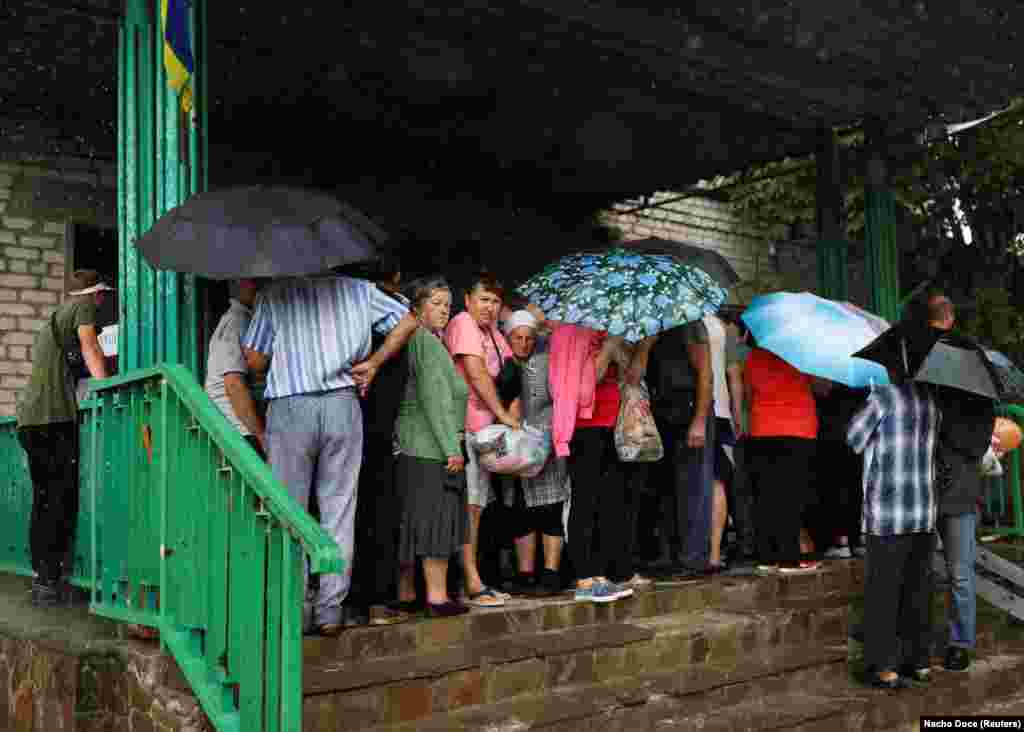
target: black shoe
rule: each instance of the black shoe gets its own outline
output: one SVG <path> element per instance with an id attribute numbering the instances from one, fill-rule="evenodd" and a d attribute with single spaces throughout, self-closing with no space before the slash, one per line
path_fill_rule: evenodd
<path id="1" fill-rule="evenodd" d="M 883 680 L 878 672 L 870 672 L 867 676 L 867 681 L 868 685 L 874 688 L 893 691 L 907 688 L 911 685 L 906 678 L 898 675 L 893 680 Z"/>
<path id="2" fill-rule="evenodd" d="M 535 581 L 532 574 L 523 573 L 519 573 L 516 577 L 503 583 L 502 588 L 504 591 L 512 595 L 517 595 L 521 596 L 534 594 L 535 590 Z"/>
<path id="3" fill-rule="evenodd" d="M 408 601 L 397 601 L 388 605 L 389 610 L 405 613 L 409 615 L 417 615 L 422 613 L 425 609 L 425 604 L 420 599 Z"/>
<path id="4" fill-rule="evenodd" d="M 341 625 L 346 628 L 365 626 L 369 624 L 369 609 L 365 608 L 343 605 L 342 610 Z"/>
<path id="5" fill-rule="evenodd" d="M 560 594 L 562 588 L 562 584 L 559 572 L 548 569 L 543 569 L 535 585 L 534 595 L 538 597 L 548 597 Z"/>
<path id="6" fill-rule="evenodd" d="M 31 600 L 32 606 L 39 608 L 54 608 L 61 606 L 61 599 L 58 583 L 48 583 L 37 580 L 32 583 Z"/>
<path id="7" fill-rule="evenodd" d="M 931 669 L 927 667 L 918 668 L 911 666 L 903 666 L 899 672 L 900 676 L 916 684 L 929 684 L 932 680 Z"/>
<path id="8" fill-rule="evenodd" d="M 945 657 L 944 668 L 951 671 L 967 671 L 971 663 L 969 651 L 965 648 L 954 646 L 949 646 Z"/>
<path id="9" fill-rule="evenodd" d="M 87 590 L 76 586 L 64 579 L 59 585 L 60 601 L 63 606 L 74 608 L 81 608 L 88 607 L 91 601 L 91 593 Z"/>
<path id="10" fill-rule="evenodd" d="M 427 603 L 427 617 L 434 618 L 455 617 L 470 612 L 470 608 L 459 602 L 450 600 L 444 603 L 436 605 Z"/>

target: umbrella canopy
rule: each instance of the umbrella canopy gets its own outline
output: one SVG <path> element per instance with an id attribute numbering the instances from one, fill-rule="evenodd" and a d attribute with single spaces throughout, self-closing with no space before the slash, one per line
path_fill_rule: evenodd
<path id="1" fill-rule="evenodd" d="M 938 329 L 905 321 L 901 321 L 884 332 L 863 348 L 855 353 L 855 357 L 878 363 L 886 369 L 892 380 L 898 382 L 912 377 L 921 367 L 930 350 L 945 332 Z"/>
<path id="2" fill-rule="evenodd" d="M 775 354 L 802 372 L 857 388 L 890 382 L 885 369 L 880 365 L 852 357 L 854 352 L 868 344 L 876 337 L 877 317 L 866 318 L 861 310 L 854 306 L 825 299 L 809 293 L 780 292 L 754 298 L 742 316 L 759 346 Z"/>
<path id="3" fill-rule="evenodd" d="M 888 321 L 849 302 L 844 301 L 836 303 L 841 307 L 849 311 L 864 320 L 873 331 L 877 334 L 881 334 L 891 327 Z"/>
<path id="4" fill-rule="evenodd" d="M 195 274 L 214 279 L 287 276 L 318 273 L 349 263 L 374 259 L 377 247 L 387 239 L 385 233 L 359 212 L 331 196 L 318 192 L 284 187 L 250 186 L 208 192 L 195 195 L 160 218 L 150 230 L 136 241 L 136 246 L 151 265 L 157 268 Z"/>
<path id="5" fill-rule="evenodd" d="M 633 342 L 695 320 L 716 311 L 726 299 L 727 292 L 701 269 L 686 265 L 667 255 L 634 253 L 618 248 L 602 253 L 579 253 L 563 257 L 516 289 L 541 309 L 549 319 L 607 331 L 612 335 L 620 335 Z"/>
<path id="6" fill-rule="evenodd" d="M 1000 388 L 985 362 L 983 352 L 980 348 L 967 348 L 954 346 L 940 340 L 932 348 L 921 367 L 914 376 L 915 381 L 953 388 L 997 400 L 1002 396 Z"/>
<path id="7" fill-rule="evenodd" d="M 669 255 L 683 264 L 697 267 L 707 274 L 721 286 L 727 289 L 741 280 L 730 262 L 719 252 L 686 242 L 651 237 L 645 239 L 617 242 L 614 246 L 628 251 L 646 254 L 654 254 Z"/>
<path id="8" fill-rule="evenodd" d="M 1000 352 L 986 349 L 985 353 L 994 369 L 1000 383 L 1003 399 L 1010 402 L 1024 402 L 1024 373 L 1006 356 Z"/>
<path id="9" fill-rule="evenodd" d="M 992 399 L 1001 399 L 1002 391 L 996 369 L 980 346 L 972 339 L 961 334 L 907 322 L 900 322 L 855 355 L 885 365 L 894 380 L 899 381 L 907 379 L 960 390 Z"/>

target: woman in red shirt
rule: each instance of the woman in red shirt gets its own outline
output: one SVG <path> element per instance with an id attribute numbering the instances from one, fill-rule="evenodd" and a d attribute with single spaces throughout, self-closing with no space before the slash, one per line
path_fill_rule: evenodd
<path id="1" fill-rule="evenodd" d="M 748 466 L 751 488 L 756 500 L 758 516 L 757 535 L 761 571 L 807 571 L 818 568 L 817 562 L 801 561 L 800 533 L 802 513 L 809 498 L 812 482 L 812 464 L 815 453 L 818 427 L 816 406 L 812 390 L 812 377 L 799 371 L 773 353 L 755 346 L 745 364 L 744 387 L 750 409 L 749 455 Z"/>

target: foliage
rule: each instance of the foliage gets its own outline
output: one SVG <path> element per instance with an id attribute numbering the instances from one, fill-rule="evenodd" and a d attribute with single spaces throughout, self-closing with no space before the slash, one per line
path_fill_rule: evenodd
<path id="1" fill-rule="evenodd" d="M 1024 278 L 1017 274 L 1021 267 L 1020 256 L 1024 254 L 1024 101 L 1018 100 L 1004 113 L 986 123 L 923 145 L 908 141 L 892 149 L 889 162 L 893 189 L 899 204 L 901 259 L 901 279 L 907 291 L 926 278 L 946 288 L 958 302 L 969 302 L 978 288 L 987 287 L 1011 289 L 1010 304 L 1024 306 Z M 814 237 L 816 213 L 816 168 L 812 157 L 788 159 L 715 180 L 715 186 L 727 193 L 740 217 L 771 231 L 776 238 Z M 864 134 L 857 132 L 839 137 L 841 166 L 844 177 L 844 217 L 847 237 L 856 242 L 864 236 Z M 973 236 L 969 242 L 963 234 L 963 225 L 968 225 Z"/>
<path id="2" fill-rule="evenodd" d="M 975 337 L 982 343 L 1004 353 L 1016 363 L 1024 363 L 1024 315 L 1011 303 L 1009 294 L 1006 290 L 993 288 L 983 288 L 976 291 L 973 312 L 962 314 L 960 325 L 964 331 Z"/>

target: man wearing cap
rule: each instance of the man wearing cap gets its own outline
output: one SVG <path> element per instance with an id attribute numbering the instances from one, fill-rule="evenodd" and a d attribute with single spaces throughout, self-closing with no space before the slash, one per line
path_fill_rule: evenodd
<path id="1" fill-rule="evenodd" d="M 241 339 L 246 333 L 252 318 L 253 307 L 262 282 L 256 279 L 241 279 L 231 284 L 232 293 L 229 309 L 221 318 L 211 337 L 207 363 L 205 389 L 208 395 L 224 415 L 251 445 L 262 458 L 266 460 L 265 419 L 253 395 L 246 358 L 242 350 Z"/>
<path id="2" fill-rule="evenodd" d="M 27 454 L 33 489 L 33 506 L 29 531 L 29 540 L 32 563 L 36 575 L 32 588 L 32 603 L 40 607 L 51 607 L 60 603 L 61 580 L 70 575 L 79 499 L 78 486 L 78 440 L 76 388 L 77 370 L 83 369 L 82 377 L 107 378 L 107 366 L 99 343 L 96 323 L 98 307 L 111 287 L 101 281 L 97 271 L 79 270 L 70 275 L 71 287 L 65 299 L 37 334 L 33 347 L 33 365 L 30 379 L 17 410 L 18 439 Z"/>

